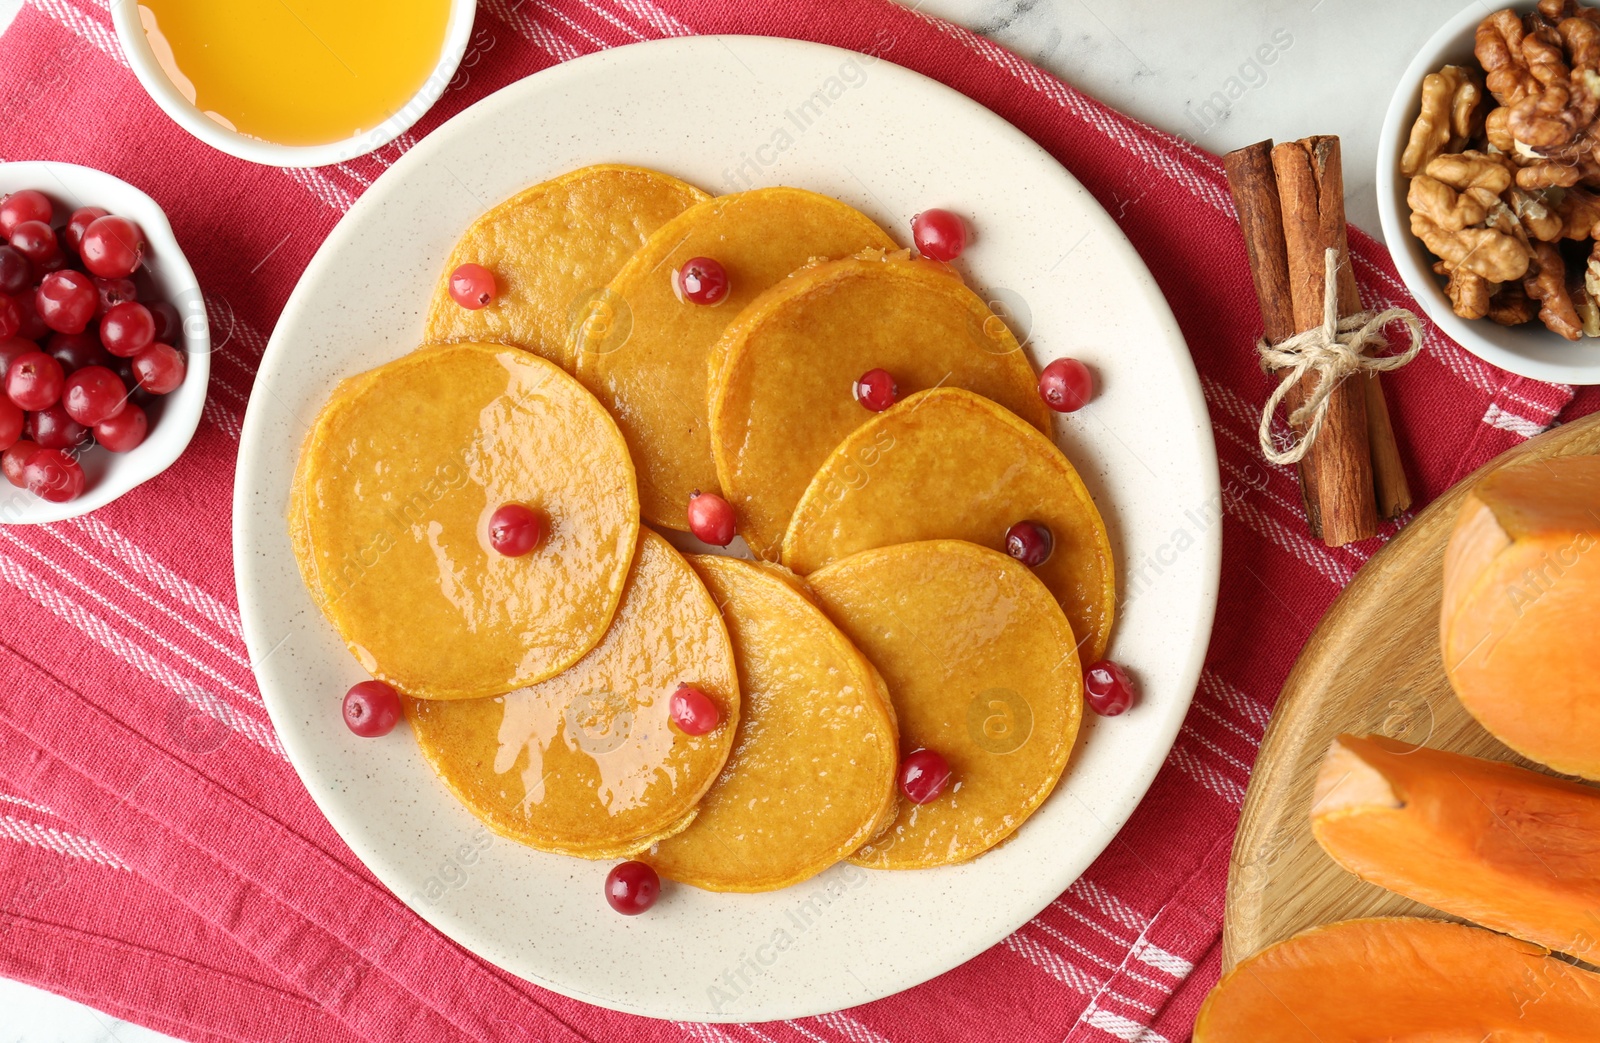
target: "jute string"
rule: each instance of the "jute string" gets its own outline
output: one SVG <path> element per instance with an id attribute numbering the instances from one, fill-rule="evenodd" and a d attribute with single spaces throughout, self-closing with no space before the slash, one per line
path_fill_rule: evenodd
<path id="1" fill-rule="evenodd" d="M 1274 464 L 1295 464 L 1302 460 L 1320 434 L 1332 394 L 1345 379 L 1360 372 L 1389 372 L 1410 363 L 1424 347 L 1421 325 L 1416 315 L 1402 307 L 1360 312 L 1340 319 L 1338 315 L 1338 250 L 1330 248 L 1325 251 L 1325 293 L 1322 324 L 1271 346 L 1263 336 L 1257 347 L 1265 371 L 1282 373 L 1282 378 L 1265 405 L 1258 430 L 1260 446 L 1267 461 Z M 1305 402 L 1288 417 L 1290 424 L 1304 433 L 1286 449 L 1277 449 L 1271 435 L 1272 419 L 1287 393 L 1309 372 L 1318 373 L 1317 386 Z M 1409 338 L 1408 348 L 1397 354 L 1378 357 L 1365 353 L 1368 348 L 1383 352 L 1389 345 L 1381 330 L 1393 321 L 1403 323 Z"/>

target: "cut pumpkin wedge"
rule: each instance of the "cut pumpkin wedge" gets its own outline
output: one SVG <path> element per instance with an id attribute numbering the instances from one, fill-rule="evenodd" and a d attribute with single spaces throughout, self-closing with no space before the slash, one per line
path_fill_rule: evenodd
<path id="1" fill-rule="evenodd" d="M 1455 916 L 1592 961 L 1600 954 L 1600 790 L 1503 763 L 1419 747 L 1378 736 L 1344 736 L 1335 740 L 1319 772 L 1310 822 L 1316 839 L 1336 862 L 1361 878 Z"/>
<path id="2" fill-rule="evenodd" d="M 1462 507 L 1445 554 L 1441 638 L 1445 670 L 1460 701 L 1484 727 L 1512 749 L 1560 772 L 1600 780 L 1600 643 L 1593 640 L 1600 623 L 1600 456 L 1564 457 L 1497 471 L 1474 487 Z"/>
<path id="3" fill-rule="evenodd" d="M 1194 1043 L 1591 1043 L 1600 1031 L 1600 976 L 1555 959 L 1543 948 L 1477 927 L 1416 918 L 1380 918 L 1348 921 L 1311 929 L 1245 960 L 1221 980 L 1202 1006 L 1193 1032 Z"/>

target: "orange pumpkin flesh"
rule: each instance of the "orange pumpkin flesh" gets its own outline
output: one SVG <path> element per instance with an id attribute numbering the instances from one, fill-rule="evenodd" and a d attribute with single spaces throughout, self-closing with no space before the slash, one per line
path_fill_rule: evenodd
<path id="1" fill-rule="evenodd" d="M 1560 772 L 1600 780 L 1600 610 L 1600 456 L 1566 457 L 1499 471 L 1478 484 L 1464 503 L 1445 555 L 1441 640 L 1445 669 L 1458 698 L 1483 726 L 1511 748 Z"/>
<path id="2" fill-rule="evenodd" d="M 1590 960 L 1600 957 L 1600 790 L 1507 764 L 1413 746 L 1378 736 L 1362 738 L 1346 735 L 1335 740 L 1319 772 L 1311 816 L 1313 835 L 1336 863 L 1363 879 L 1478 924 Z"/>
<path id="3" fill-rule="evenodd" d="M 1348 921 L 1311 929 L 1243 961 L 1220 981 L 1201 1007 L 1192 1043 L 1591 1043 L 1600 1035 L 1600 975 L 1564 963 L 1537 946 L 1475 927 L 1422 919 L 1391 918 Z"/>

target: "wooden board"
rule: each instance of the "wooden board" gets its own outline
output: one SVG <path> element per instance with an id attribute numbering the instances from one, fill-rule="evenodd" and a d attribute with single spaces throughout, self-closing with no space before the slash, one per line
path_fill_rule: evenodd
<path id="1" fill-rule="evenodd" d="M 1482 729 L 1456 700 L 1444 675 L 1438 636 L 1444 550 L 1461 502 L 1472 483 L 1499 467 L 1558 456 L 1600 453 L 1600 413 L 1544 433 L 1495 459 L 1431 504 L 1364 566 L 1322 619 L 1292 669 L 1266 732 L 1246 797 L 1230 866 L 1224 934 L 1224 968 L 1311 925 L 1372 915 L 1443 914 L 1364 882 L 1337 866 L 1318 846 L 1310 831 L 1309 810 L 1317 767 L 1333 739 L 1341 733 L 1375 733 L 1443 749 L 1525 763 Z"/>

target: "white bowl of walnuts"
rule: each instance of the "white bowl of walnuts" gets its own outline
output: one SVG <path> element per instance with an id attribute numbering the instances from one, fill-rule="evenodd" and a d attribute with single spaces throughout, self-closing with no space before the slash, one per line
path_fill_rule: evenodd
<path id="1" fill-rule="evenodd" d="M 1410 64 L 1389 106 L 1380 142 L 1377 179 L 1381 224 L 1398 269 L 1409 290 L 1434 322 L 1472 354 L 1514 373 L 1539 380 L 1600 385 L 1600 8 L 1583 8 L 1572 0 L 1539 0 L 1496 10 L 1475 2 L 1436 32 Z"/>

